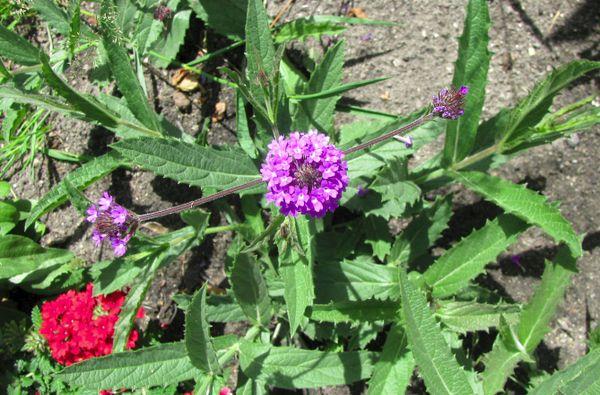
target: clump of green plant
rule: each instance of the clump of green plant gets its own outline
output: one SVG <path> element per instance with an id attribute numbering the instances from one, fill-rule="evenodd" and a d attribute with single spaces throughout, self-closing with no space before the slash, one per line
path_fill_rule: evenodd
<path id="1" fill-rule="evenodd" d="M 487 120 L 481 120 L 490 56 L 488 45 L 489 14 L 485 0 L 470 0 L 451 87 L 435 93 L 431 104 L 406 117 L 338 104 L 346 91 L 383 80 L 342 83 L 345 43 L 341 39 L 307 70 L 299 70 L 286 55 L 288 41 L 339 33 L 353 18 L 327 16 L 295 20 L 273 28 L 261 1 L 223 2 L 200 1 L 141 4 L 103 0 L 98 27 L 89 33 L 122 97 L 80 94 L 61 77 L 49 56 L 6 28 L 0 28 L 1 55 L 26 67 L 53 91 L 29 92 L 10 76 L 0 88 L 0 96 L 91 122 L 114 132 L 118 140 L 109 151 L 72 171 L 28 212 L 25 227 L 68 200 L 93 224 L 93 241 L 111 244 L 116 258 L 94 264 L 88 272 L 96 295 L 108 295 L 125 287 L 128 292 L 114 328 L 112 354 L 57 369 L 56 378 L 66 385 L 82 391 L 137 389 L 174 392 L 178 383 L 194 380 L 196 393 L 216 394 L 235 383 L 237 393 L 267 394 L 272 388 L 305 389 L 364 382 L 369 394 L 401 393 L 414 384 L 415 371 L 431 394 L 494 394 L 502 391 L 519 363 L 529 364 L 530 376 L 518 384 L 533 394 L 592 393 L 599 384 L 597 347 L 571 366 L 550 376 L 539 373 L 534 355 L 583 253 L 581 239 L 554 203 L 530 189 L 489 174 L 489 170 L 532 148 L 599 123 L 600 114 L 589 98 L 557 110 L 551 109 L 554 98 L 574 80 L 600 67 L 600 62 L 576 61 L 556 68 L 513 107 L 505 108 Z M 131 4 L 132 21 L 149 21 L 148 27 L 192 11 L 211 28 L 235 41 L 225 51 L 245 44 L 246 67 L 241 71 L 223 67 L 214 79 L 236 89 L 237 146 L 222 148 L 199 143 L 155 112 L 146 97 L 140 53 L 164 60 L 163 67 L 177 60 L 168 34 L 162 47 L 170 56 L 157 57 L 139 42 L 147 30 L 117 25 L 127 9 L 123 4 Z M 204 286 L 193 294 L 174 297 L 185 318 L 183 341 L 125 350 L 138 311 L 157 271 L 202 242 L 207 235 L 224 231 L 234 232 L 225 270 L 231 287 L 220 294 Z M 528 228 L 538 227 L 558 243 L 558 254 L 546 263 L 542 280 L 527 304 L 509 303 L 475 279 Z M 92 203 L 81 191 L 119 168 L 135 166 L 208 192 L 203 198 L 157 212 L 135 214 L 107 193 Z M 459 182 L 503 211 L 436 257 L 430 252 L 452 216 L 452 197 L 438 188 Z M 179 212 L 186 226 L 154 237 L 139 228 L 142 222 Z M 444 149 L 415 168 L 408 165 L 412 154 L 444 133 Z M 39 268 L 14 256 L 0 261 L 0 280 Z M 215 336 L 210 323 L 245 322 L 243 334 Z M 229 224 L 209 228 L 210 213 L 196 208 L 207 204 L 224 212 Z M 368 118 L 336 128 L 334 118 L 337 110 Z M 492 347 L 474 352 L 470 345 L 487 331 L 495 336 Z M 388 220 L 403 217 L 409 225 L 394 238 L 389 232 Z M 240 195 L 235 212 L 218 200 L 232 194 Z M 425 192 L 440 191 L 434 200 L 427 200 Z M 230 369 L 234 360 L 240 369 Z"/>

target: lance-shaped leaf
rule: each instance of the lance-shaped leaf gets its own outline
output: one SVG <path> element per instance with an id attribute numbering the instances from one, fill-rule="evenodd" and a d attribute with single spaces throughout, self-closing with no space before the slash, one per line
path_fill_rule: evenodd
<path id="1" fill-rule="evenodd" d="M 551 106 L 555 96 L 565 87 L 573 81 L 590 71 L 600 68 L 600 62 L 584 60 L 577 60 L 560 67 L 555 70 L 542 81 L 536 85 L 529 95 L 520 101 L 518 105 L 510 111 L 510 117 L 504 129 L 503 140 L 504 144 L 510 146 L 512 141 L 515 141 L 529 132 L 531 128 L 538 124 L 546 114 Z"/>
<path id="2" fill-rule="evenodd" d="M 246 39 L 246 50 L 247 66 L 246 70 L 247 78 L 251 85 L 251 90 L 255 98 L 264 98 L 265 93 L 264 89 L 274 76 L 277 68 L 276 59 L 276 53 L 269 27 L 269 19 L 265 9 L 261 0 L 248 0 L 245 29 Z"/>
<path id="3" fill-rule="evenodd" d="M 68 174 L 66 177 L 74 188 L 83 189 L 99 179 L 109 174 L 123 163 L 121 156 L 114 152 L 110 152 L 85 163 L 77 169 Z M 39 200 L 37 204 L 33 207 L 26 221 L 25 227 L 27 228 L 47 212 L 67 201 L 68 193 L 64 182 L 60 182 L 49 192 Z"/>
<path id="4" fill-rule="evenodd" d="M 452 214 L 452 195 L 448 195 L 444 198 L 437 199 L 435 203 L 430 207 L 424 210 L 415 218 L 411 222 L 400 234 L 396 239 L 391 249 L 388 261 L 390 265 L 396 265 L 411 262 L 427 253 L 427 251 L 440 236 L 444 229 L 446 228 Z"/>
<path id="5" fill-rule="evenodd" d="M 410 382 L 411 377 L 415 367 L 415 362 L 412 353 L 407 347 L 408 344 L 406 334 L 402 326 L 395 324 L 388 333 L 386 341 L 383 347 L 383 351 L 379 360 L 374 367 L 373 374 L 368 385 L 368 395 L 387 395 L 397 393 L 404 393 Z"/>
<path id="6" fill-rule="evenodd" d="M 461 301 L 438 301 L 439 307 L 436 312 L 436 314 L 444 324 L 454 331 L 462 333 L 486 330 L 493 327 L 499 327 L 501 315 L 510 324 L 518 323 L 518 317 L 521 310 L 519 305 L 505 303 L 493 304 L 480 303 L 469 301 L 465 302 Z"/>
<path id="7" fill-rule="evenodd" d="M 104 357 L 90 359 L 86 361 L 69 366 L 60 372 L 58 377 L 63 381 L 71 385 L 93 390 L 100 390 L 112 388 L 137 388 L 172 384 L 198 377 L 203 374 L 193 366 L 187 355 L 184 342 L 168 343 L 133 351 L 112 354 Z"/>
<path id="8" fill-rule="evenodd" d="M 517 240 L 518 236 L 527 228 L 527 224 L 515 216 L 506 214 L 486 223 L 482 228 L 474 231 L 455 245 L 434 262 L 423 275 L 426 283 L 433 288 L 432 294 L 437 297 L 449 296 L 467 286 L 471 280 L 484 271 L 486 265 L 496 260 L 497 256 Z"/>
<path id="9" fill-rule="evenodd" d="M 403 316 L 409 344 L 420 373 L 424 380 L 428 391 L 433 395 L 442 394 L 452 394 L 461 395 L 474 393 L 468 382 L 466 373 L 460 366 L 454 357 L 449 346 L 444 339 L 441 330 L 428 306 L 426 298 L 421 292 L 409 279 L 404 268 L 400 266 L 398 270 Z"/>
<path id="10" fill-rule="evenodd" d="M 319 37 L 323 35 L 335 35 L 340 34 L 347 29 L 343 26 L 330 21 L 317 21 L 310 17 L 308 18 L 301 18 L 290 21 L 280 26 L 278 31 L 275 36 L 275 41 L 278 43 L 282 43 L 294 40 L 300 40 L 304 41 L 307 38 L 312 36 Z"/>
<path id="11" fill-rule="evenodd" d="M 157 41 L 153 44 L 152 49 L 160 56 L 152 56 L 153 63 L 162 68 L 166 68 L 177 55 L 182 44 L 189 26 L 192 10 L 187 9 L 175 13 L 170 23 L 170 29 L 163 30 L 162 34 Z"/>
<path id="12" fill-rule="evenodd" d="M 0 52 L 2 56 L 13 61 L 18 64 L 29 66 L 30 65 L 35 65 L 40 63 L 40 51 L 24 38 L 0 25 Z"/>
<path id="13" fill-rule="evenodd" d="M 179 182 L 206 188 L 224 189 L 250 181 L 260 178 L 256 166 L 241 150 L 222 150 L 171 140 L 148 138 L 124 140 L 112 145 L 114 149 L 136 164 L 159 175 L 167 177 Z"/>
<path id="14" fill-rule="evenodd" d="M 261 381 L 278 388 L 292 389 L 307 388 L 316 388 L 328 386 L 348 384 L 367 378 L 371 375 L 375 358 L 373 353 L 363 351 L 357 352 L 343 352 L 339 353 L 300 349 L 292 347 L 274 347 L 267 345 L 243 342 L 240 348 L 240 363 L 242 372 L 251 379 Z"/>
<path id="15" fill-rule="evenodd" d="M 581 241 L 570 224 L 561 214 L 556 206 L 547 203 L 547 198 L 523 186 L 515 184 L 500 178 L 479 172 L 448 172 L 449 175 L 470 189 L 481 195 L 486 199 L 498 205 L 506 211 L 515 215 L 527 222 L 541 228 L 558 242 L 564 242 L 569 246 L 575 257 L 580 257 L 582 253 Z"/>
<path id="16" fill-rule="evenodd" d="M 532 395 L 558 395 L 567 394 L 592 395 L 600 393 L 600 349 L 594 349 L 576 362 L 565 369 L 555 373 L 537 386 L 534 390 L 529 393 Z"/>
<path id="17" fill-rule="evenodd" d="M 443 159 L 445 166 L 455 163 L 466 157 L 472 150 L 474 143 L 480 116 L 484 103 L 488 69 L 491 55 L 487 48 L 489 40 L 488 33 L 491 24 L 486 0 L 470 0 L 467 7 L 467 12 L 462 35 L 459 40 L 459 51 L 452 83 L 456 88 L 466 84 L 469 88 L 469 92 L 466 98 L 464 109 L 465 113 L 456 121 L 449 122 L 446 129 L 446 135 Z"/>
<path id="18" fill-rule="evenodd" d="M 309 130 L 312 128 L 325 132 L 331 132 L 333 127 L 333 118 L 335 110 L 335 106 L 340 97 L 341 93 L 329 97 L 318 99 L 303 100 L 298 104 L 296 114 L 294 114 L 294 128 L 300 130 Z M 343 72 L 344 52 L 345 46 L 344 41 L 341 41 L 326 52 L 322 61 L 314 69 L 303 93 L 304 94 L 316 94 L 320 92 L 330 90 L 338 86 L 341 82 Z"/>
<path id="19" fill-rule="evenodd" d="M 238 89 L 236 92 L 236 131 L 239 143 L 241 147 L 251 158 L 256 159 L 258 156 L 258 151 L 251 136 L 245 107 L 246 103 L 243 96 Z"/>
<path id="20" fill-rule="evenodd" d="M 344 301 L 357 301 L 375 298 L 380 300 L 391 299 L 398 299 L 399 295 L 398 286 L 398 276 L 396 268 L 375 264 L 371 257 L 361 256 L 353 260 L 341 262 L 323 262 L 315 265 L 314 272 L 316 298 L 319 303 L 324 303 Z"/>
<path id="21" fill-rule="evenodd" d="M 395 301 L 384 301 L 373 299 L 374 300 L 343 302 L 332 302 L 328 304 L 317 304 L 312 306 L 309 315 L 310 319 L 320 322 L 342 323 L 343 322 L 355 323 L 385 321 L 394 321 L 397 317 L 398 303 Z"/>
<path id="22" fill-rule="evenodd" d="M 541 282 L 530 301 L 525 307 L 519 318 L 519 322 L 515 330 L 508 326 L 496 338 L 492 351 L 484 356 L 485 370 L 482 375 L 484 393 L 492 395 L 502 390 L 507 379 L 512 373 L 518 362 L 528 358 L 542 340 L 546 332 L 550 329 L 549 324 L 570 282 L 571 277 L 576 271 L 575 260 L 568 248 L 562 246 L 553 262 L 547 262 Z"/>
<path id="23" fill-rule="evenodd" d="M 215 349 L 210 334 L 209 324 L 207 318 L 206 289 L 204 285 L 194 296 L 186 313 L 185 322 L 185 344 L 188 355 L 193 365 L 205 373 L 220 373 L 220 368 Z"/>
<path id="24" fill-rule="evenodd" d="M 105 49 L 108 56 L 111 69 L 119 90 L 125 98 L 131 111 L 135 116 L 137 120 L 151 130 L 160 131 L 161 127 L 157 115 L 151 107 L 145 94 L 132 68 L 129 56 L 126 50 L 117 42 L 115 37 L 105 34 L 102 41 Z"/>
<path id="25" fill-rule="evenodd" d="M 271 319 L 271 304 L 266 285 L 258 263 L 255 258 L 248 254 L 243 253 L 236 256 L 230 278 L 236 299 L 246 315 L 254 324 L 265 325 L 269 323 Z"/>
<path id="26" fill-rule="evenodd" d="M 9 279 L 14 283 L 18 284 L 26 277 L 37 270 L 45 269 L 68 262 L 73 258 L 73 254 L 67 250 L 55 248 L 44 248 L 29 238 L 17 235 L 5 235 L 0 237 L 0 280 Z"/>

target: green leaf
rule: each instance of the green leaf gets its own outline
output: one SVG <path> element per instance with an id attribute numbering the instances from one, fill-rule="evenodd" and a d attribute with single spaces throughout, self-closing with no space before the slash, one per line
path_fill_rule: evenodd
<path id="1" fill-rule="evenodd" d="M 219 33 L 231 39 L 240 39 L 244 37 L 245 33 L 246 13 L 248 0 L 224 0 L 220 1 L 210 0 L 190 0 L 189 5 L 199 18 L 205 22 L 207 26 Z"/>
<path id="2" fill-rule="evenodd" d="M 15 63 L 27 66 L 40 64 L 40 51 L 24 38 L 0 25 L 0 52 L 4 58 L 14 61 Z"/>
<path id="3" fill-rule="evenodd" d="M 104 357 L 94 358 L 66 367 L 57 375 L 61 380 L 71 385 L 93 390 L 100 390 L 112 388 L 137 388 L 173 384 L 201 376 L 201 372 L 193 366 L 187 355 L 184 342 L 167 343 L 138 350 L 112 354 Z"/>
<path id="4" fill-rule="evenodd" d="M 263 381 L 267 384 L 279 388 L 291 389 L 310 388 L 348 384 L 367 378 L 371 375 L 375 357 L 373 353 L 365 352 L 343 352 L 339 353 L 300 349 L 292 347 L 273 347 L 269 345 L 256 344 L 248 342 L 243 342 L 240 348 L 240 365 L 244 374 L 254 380 Z"/>
<path id="5" fill-rule="evenodd" d="M 210 322 L 240 322 L 245 320 L 244 312 L 231 296 L 224 296 L 210 295 L 207 299 L 206 312 L 207 320 Z M 177 294 L 172 297 L 177 304 L 179 308 L 185 311 L 188 309 L 192 296 L 181 294 Z"/>
<path id="6" fill-rule="evenodd" d="M 152 61 L 157 67 L 164 68 L 168 67 L 172 60 L 176 57 L 183 42 L 190 23 L 191 10 L 184 10 L 179 12 L 175 13 L 171 22 L 171 28 L 167 30 L 163 30 L 161 37 L 156 41 L 151 49 L 162 57 L 155 56 L 151 56 Z"/>
<path id="7" fill-rule="evenodd" d="M 394 26 L 398 26 L 398 24 L 393 22 L 363 18 L 346 17 L 333 15 L 316 15 L 311 18 L 316 22 L 320 23 L 324 22 L 340 24 L 341 23 L 364 25 Z"/>
<path id="8" fill-rule="evenodd" d="M 280 26 L 279 29 L 275 35 L 275 43 L 282 43 L 294 40 L 299 40 L 303 41 L 310 36 L 319 37 L 323 35 L 335 35 L 340 34 L 346 30 L 345 27 L 330 21 L 315 21 L 313 17 L 306 17 L 292 20 Z"/>
<path id="9" fill-rule="evenodd" d="M 121 165 L 122 159 L 119 155 L 114 152 L 109 153 L 96 158 L 94 160 L 87 162 L 77 169 L 68 174 L 65 178 L 77 189 L 83 189 L 99 179 L 109 174 Z M 25 226 L 27 228 L 41 217 L 45 213 L 57 207 L 61 204 L 67 201 L 68 193 L 64 182 L 59 182 L 54 188 L 38 201 L 38 202 L 32 209 L 26 221 Z"/>
<path id="10" fill-rule="evenodd" d="M 267 325 L 271 319 L 271 302 L 268 295 L 265 281 L 262 274 L 258 263 L 255 258 L 247 254 L 242 253 L 237 256 L 234 263 L 230 278 L 235 297 L 245 314 L 253 323 L 261 325 Z"/>
<path id="11" fill-rule="evenodd" d="M 389 79 L 389 77 L 381 77 L 377 78 L 349 83 L 340 85 L 329 89 L 325 89 L 314 93 L 291 95 L 289 97 L 290 100 L 300 101 L 305 100 L 311 100 L 329 98 L 334 96 L 338 96 L 345 92 L 365 86 L 373 84 Z"/>
<path id="12" fill-rule="evenodd" d="M 160 123 L 156 114 L 151 107 L 145 94 L 132 68 L 128 54 L 124 48 L 116 42 L 116 38 L 109 35 L 105 34 L 102 41 L 107 53 L 109 59 L 109 63 L 117 85 L 120 91 L 126 99 L 129 108 L 136 118 L 140 122 L 148 128 L 157 131 L 161 131 Z"/>
<path id="13" fill-rule="evenodd" d="M 19 220 L 19 213 L 17 209 L 14 205 L 4 202 L 0 201 L 0 236 L 6 235 L 9 232 L 14 228 Z"/>
<path id="14" fill-rule="evenodd" d="M 345 45 L 344 41 L 340 41 L 326 52 L 321 62 L 317 65 L 312 73 L 303 93 L 306 94 L 318 94 L 323 91 L 329 91 L 340 85 L 343 74 L 344 53 Z M 294 123 L 294 129 L 303 130 L 309 130 L 313 128 L 331 134 L 333 130 L 333 120 L 336 104 L 340 97 L 337 93 L 335 96 L 319 99 L 303 100 L 298 104 L 296 112 L 293 117 Z"/>
<path id="15" fill-rule="evenodd" d="M 422 211 L 399 235 L 392 246 L 389 259 L 387 264 L 394 265 L 404 264 L 413 261 L 427 253 L 427 251 L 441 235 L 452 215 L 452 195 L 446 195 L 446 197 L 437 199 L 432 206 Z"/>
<path id="16" fill-rule="evenodd" d="M 258 158 L 258 152 L 250 133 L 245 105 L 245 100 L 239 90 L 236 90 L 236 131 L 239 143 L 242 149 L 253 159 Z"/>
<path id="17" fill-rule="evenodd" d="M 62 35 L 68 37 L 70 30 L 70 19 L 66 12 L 53 1 L 51 0 L 33 0 L 31 3 L 32 7 L 48 24 Z"/>
<path id="18" fill-rule="evenodd" d="M 67 176 L 63 181 L 66 190 L 68 195 L 68 198 L 73 206 L 76 208 L 80 215 L 85 216 L 86 210 L 90 207 L 91 203 L 90 200 L 85 197 L 70 181 Z"/>
<path id="19" fill-rule="evenodd" d="M 408 344 L 406 334 L 400 325 L 396 324 L 389 330 L 380 360 L 375 365 L 372 376 L 369 382 L 367 395 L 387 395 L 397 393 L 404 393 L 410 382 L 415 366 L 414 358 L 411 352 L 407 347 Z"/>
<path id="20" fill-rule="evenodd" d="M 457 88 L 463 85 L 469 86 L 469 92 L 466 97 L 464 109 L 465 113 L 456 121 L 448 122 L 447 126 L 443 158 L 442 163 L 447 166 L 460 161 L 470 154 L 474 144 L 480 117 L 485 98 L 485 88 L 487 81 L 487 76 L 491 54 L 487 49 L 489 40 L 488 31 L 491 25 L 487 3 L 485 0 L 469 0 L 466 17 L 462 35 L 459 40 L 459 50 L 452 85 Z"/>
<path id="21" fill-rule="evenodd" d="M 363 221 L 364 239 L 365 243 L 371 245 L 373 251 L 373 255 L 383 262 L 386 256 L 390 253 L 392 237 L 389 230 L 388 221 L 382 217 L 374 216 L 367 216 Z"/>
<path id="22" fill-rule="evenodd" d="M 247 0 L 248 5 L 245 28 L 246 42 L 247 72 L 248 79 L 254 86 L 259 85 L 263 78 L 258 75 L 262 73 L 266 74 L 267 78 L 271 78 L 276 73 L 275 54 L 275 49 L 269 27 L 269 19 L 265 9 L 261 0 Z"/>
<path id="23" fill-rule="evenodd" d="M 315 265 L 314 270 L 315 285 L 317 302 L 322 303 L 345 301 L 360 301 L 374 298 L 380 300 L 390 299 L 395 300 L 399 298 L 397 270 L 396 268 L 375 264 L 370 256 L 360 256 L 353 260 L 341 262 L 323 262 Z"/>
<path id="24" fill-rule="evenodd" d="M 134 163 L 159 175 L 167 177 L 176 181 L 205 188 L 214 188 L 220 190 L 260 178 L 255 164 L 244 154 L 238 150 L 221 150 L 209 147 L 204 147 L 179 141 L 151 138 L 140 138 L 138 139 L 129 139 L 113 144 L 113 148 Z"/>
<path id="25" fill-rule="evenodd" d="M 0 86 L 0 98 L 4 98 L 11 99 L 18 103 L 25 104 L 29 104 L 43 108 L 47 110 L 63 114 L 75 118 L 86 119 L 85 115 L 72 106 L 59 99 L 58 98 L 46 95 L 28 92 L 6 86 Z"/>
<path id="26" fill-rule="evenodd" d="M 558 242 L 564 242 L 569 246 L 575 257 L 580 257 L 582 253 L 581 241 L 570 224 L 561 214 L 556 206 L 548 204 L 546 197 L 528 189 L 497 177 L 478 172 L 448 172 L 450 176 L 464 185 L 502 208 L 506 211 L 515 215 L 528 222 L 541 228 Z"/>
<path id="27" fill-rule="evenodd" d="M 81 7 L 81 0 L 72 0 L 70 5 L 71 13 L 71 18 L 69 26 L 68 42 L 69 46 L 69 50 L 70 56 L 73 56 L 78 43 L 81 31 L 81 23 L 80 19 Z"/>
<path id="28" fill-rule="evenodd" d="M 38 270 L 45 269 L 68 262 L 73 258 L 73 254 L 68 250 L 53 248 L 44 248 L 30 239 L 26 237 L 15 235 L 5 235 L 0 237 L 0 280 L 11 279 L 11 282 L 18 284 L 29 275 Z"/>
<path id="29" fill-rule="evenodd" d="M 509 324 L 515 324 L 518 320 L 518 316 L 521 310 L 520 306 L 513 304 L 501 303 L 493 305 L 468 301 L 469 302 L 455 301 L 438 301 L 439 307 L 435 313 L 447 327 L 456 332 L 462 333 L 486 330 L 490 328 L 500 326 L 500 316 L 503 316 Z"/>
<path id="30" fill-rule="evenodd" d="M 590 395 L 598 394 L 600 391 L 600 350 L 592 350 L 573 364 L 563 370 L 557 372 L 545 380 L 529 393 L 532 395 L 558 395 L 567 394 Z"/>
<path id="31" fill-rule="evenodd" d="M 470 281 L 484 271 L 487 264 L 496 260 L 497 256 L 517 240 L 518 236 L 527 228 L 527 224 L 514 216 L 506 214 L 488 222 L 481 228 L 474 231 L 447 251 L 431 265 L 423 275 L 425 281 L 432 289 L 432 295 L 439 297 L 450 296 L 468 285 Z"/>
<path id="32" fill-rule="evenodd" d="M 354 323 L 385 321 L 389 322 L 395 320 L 399 306 L 397 302 L 374 300 L 367 300 L 365 301 L 339 302 L 332 302 L 328 304 L 317 304 L 312 306 L 309 315 L 310 319 L 315 321 L 322 322 L 341 323 L 345 322 Z"/>
<path id="33" fill-rule="evenodd" d="M 83 96 L 77 92 L 72 88 L 56 74 L 49 63 L 48 57 L 44 54 L 40 54 L 40 60 L 42 64 L 42 71 L 48 85 L 55 89 L 57 93 L 64 97 L 68 103 L 81 112 L 88 118 L 98 122 L 103 125 L 110 128 L 115 128 L 119 122 L 110 110 L 90 97 Z"/>
<path id="34" fill-rule="evenodd" d="M 470 394 L 474 393 L 468 382 L 466 375 L 452 354 L 449 346 L 446 342 L 438 325 L 428 305 L 425 297 L 421 292 L 409 279 L 404 268 L 399 266 L 400 291 L 402 302 L 402 311 L 409 344 L 420 373 L 425 382 L 428 392 L 434 395 L 441 394 Z"/>
<path id="35" fill-rule="evenodd" d="M 548 111 L 556 95 L 565 87 L 573 81 L 588 72 L 600 68 L 600 62 L 584 60 L 578 60 L 569 63 L 558 68 L 548 75 L 548 77 L 536 85 L 529 95 L 520 101 L 518 105 L 510 112 L 510 118 L 504 132 L 501 145 L 505 144 L 510 146 L 512 142 L 517 141 L 522 137 L 544 117 Z"/>
<path id="36" fill-rule="evenodd" d="M 518 362 L 526 358 L 531 354 L 542 340 L 546 332 L 550 329 L 549 324 L 570 282 L 572 276 L 576 271 L 575 264 L 576 260 L 567 248 L 561 247 L 553 262 L 547 262 L 541 282 L 530 301 L 524 308 L 519 318 L 519 322 L 514 332 L 511 327 L 508 336 L 502 333 L 496 338 L 492 351 L 484 356 L 485 370 L 482 375 L 484 393 L 490 395 L 501 391 L 507 378 L 511 375 Z"/>
<path id="37" fill-rule="evenodd" d="M 187 311 L 185 319 L 185 342 L 187 353 L 193 365 L 203 372 L 212 374 L 220 372 L 220 367 L 210 333 L 209 324 L 207 320 L 206 286 L 203 286 L 200 290 L 196 292 Z"/>

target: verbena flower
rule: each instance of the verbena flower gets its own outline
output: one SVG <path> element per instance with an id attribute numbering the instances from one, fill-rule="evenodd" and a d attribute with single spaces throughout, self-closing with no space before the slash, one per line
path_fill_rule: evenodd
<path id="1" fill-rule="evenodd" d="M 454 88 L 449 89 L 445 88 L 440 91 L 437 96 L 433 96 L 433 113 L 443 118 L 455 120 L 464 114 L 464 99 L 469 90 L 467 86 L 461 86 L 458 90 Z"/>
<path id="2" fill-rule="evenodd" d="M 94 357 L 110 354 L 112 350 L 114 327 L 118 319 L 126 294 L 120 290 L 107 295 L 93 296 L 93 284 L 89 283 L 84 291 L 78 292 L 71 290 L 62 294 L 53 300 L 44 302 L 41 308 L 42 323 L 39 332 L 47 341 L 52 356 L 59 364 L 67 366 Z M 139 337 L 138 331 L 134 330 L 130 333 L 127 345 L 128 349 L 134 348 Z M 137 314 L 137 318 L 142 318 L 145 312 L 140 308 Z"/>
<path id="3" fill-rule="evenodd" d="M 127 244 L 137 228 L 137 220 L 129 211 L 115 202 L 113 197 L 108 192 L 104 192 L 98 202 L 87 209 L 87 221 L 95 224 L 92 237 L 98 247 L 105 239 L 109 240 L 114 251 L 115 256 L 119 257 L 125 254 L 127 248 Z"/>
<path id="4" fill-rule="evenodd" d="M 269 151 L 261 168 L 262 179 L 267 183 L 268 192 L 265 196 L 267 200 L 276 204 L 284 215 L 308 214 L 313 217 L 322 217 L 329 211 L 333 211 L 338 207 L 339 201 L 348 184 L 347 163 L 343 160 L 344 153 L 331 144 L 327 136 L 316 131 L 305 133 L 292 132 L 287 138 L 280 137 L 269 144 Z"/>

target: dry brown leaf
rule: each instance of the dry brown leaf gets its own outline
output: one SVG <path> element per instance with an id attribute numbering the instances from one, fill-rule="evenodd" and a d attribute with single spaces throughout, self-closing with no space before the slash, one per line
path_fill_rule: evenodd
<path id="1" fill-rule="evenodd" d="M 363 19 L 368 18 L 368 17 L 363 8 L 357 7 L 353 8 L 352 8 L 349 10 L 347 15 L 350 17 L 363 18 Z"/>
<path id="2" fill-rule="evenodd" d="M 171 80 L 172 85 L 178 89 L 184 92 L 190 92 L 196 90 L 200 84 L 198 75 L 182 68 L 177 70 L 172 77 Z"/>
<path id="3" fill-rule="evenodd" d="M 384 101 L 389 101 L 391 98 L 390 92 L 388 91 L 384 91 L 383 94 L 380 95 L 380 98 Z"/>
<path id="4" fill-rule="evenodd" d="M 151 231 L 152 232 L 158 234 L 164 234 L 166 233 L 170 230 L 161 224 L 157 222 L 152 221 L 150 222 L 144 222 L 139 226 Z"/>
<path id="5" fill-rule="evenodd" d="M 216 103 L 215 107 L 215 111 L 214 111 L 211 119 L 213 123 L 215 123 L 220 121 L 224 119 L 226 112 L 227 108 L 227 104 L 222 101 L 220 101 Z"/>

